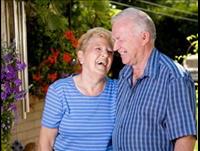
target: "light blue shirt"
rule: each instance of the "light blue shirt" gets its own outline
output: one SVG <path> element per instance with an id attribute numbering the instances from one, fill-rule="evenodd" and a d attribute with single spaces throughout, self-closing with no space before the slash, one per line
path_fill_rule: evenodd
<path id="1" fill-rule="evenodd" d="M 115 118 L 115 108 L 117 88 L 117 84 L 116 80 L 107 79 L 106 85 L 102 93 L 97 96 L 86 96 L 81 93 L 77 89 L 73 80 L 72 75 L 71 77 L 59 80 L 53 83 L 49 88 L 46 97 L 45 101 L 45 105 L 42 120 L 42 125 L 49 128 L 58 128 L 58 134 L 55 139 L 54 150 L 57 151 L 101 151 L 112 150 L 111 141 Z"/>
<path id="2" fill-rule="evenodd" d="M 182 66 L 172 60 L 154 48 L 152 53 L 149 59 L 143 75 L 133 87 L 132 82 L 132 73 L 134 72 L 130 66 L 126 65 L 119 74 L 119 83 L 116 113 L 116 123 L 113 133 L 113 150 L 116 151 L 173 151 L 174 147 L 174 140 L 177 138 L 188 135 L 196 135 L 195 107 L 195 88 L 194 83 L 191 77 Z"/>

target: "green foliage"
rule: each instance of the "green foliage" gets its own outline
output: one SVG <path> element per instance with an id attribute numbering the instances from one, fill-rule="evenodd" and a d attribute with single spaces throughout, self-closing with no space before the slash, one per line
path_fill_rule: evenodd
<path id="1" fill-rule="evenodd" d="M 11 146 L 10 148 L 11 145 L 10 143 L 11 137 L 11 130 L 13 125 L 14 115 L 13 117 L 13 112 L 12 112 L 8 110 L 9 111 L 5 111 L 1 113 L 1 125 L 2 123 L 1 128 L 1 150 L 4 151 L 9 151 L 11 150 Z"/>
<path id="2" fill-rule="evenodd" d="M 191 47 L 188 49 L 193 48 L 195 49 L 193 49 L 193 53 L 196 53 L 194 54 L 198 53 L 198 34 L 194 35 L 192 35 L 187 37 L 187 40 L 191 43 Z"/>
<path id="3" fill-rule="evenodd" d="M 198 53 L 198 33 L 195 35 L 191 35 L 186 38 L 189 42 L 190 44 L 190 46 L 188 48 L 186 52 L 188 52 L 186 54 L 178 56 L 175 56 L 175 59 L 179 62 L 183 62 L 187 57 L 188 56 L 192 54 L 194 54 Z"/>
<path id="4" fill-rule="evenodd" d="M 67 21 L 65 17 L 63 16 L 61 11 L 62 9 L 62 7 L 61 6 L 65 5 L 66 1 L 62 1 L 62 4 L 64 5 L 59 5 L 61 4 L 57 2 L 59 1 L 52 1 L 46 0 L 42 1 L 40 0 L 36 0 L 35 2 L 35 6 L 37 14 L 39 17 L 39 22 L 40 22 L 47 26 L 45 27 L 47 28 L 46 31 L 48 31 L 44 34 L 47 34 L 48 36 L 48 32 L 56 31 L 64 31 L 67 25 Z"/>
<path id="5" fill-rule="evenodd" d="M 77 0 L 70 1 L 72 0 L 65 0 L 61 1 L 55 0 L 35 0 L 31 1 L 29 0 L 29 3 L 27 3 L 29 10 L 27 11 L 32 11 L 36 12 L 31 14 L 36 14 L 39 24 L 41 24 L 46 27 L 45 28 L 45 33 L 47 36 L 51 36 L 52 32 L 63 32 L 67 29 L 65 28 L 74 29 L 79 36 L 84 32 L 90 28 L 98 26 L 102 26 L 108 28 L 110 27 L 110 14 L 109 1 L 107 0 L 103 1 L 89 0 L 85 0 L 81 1 Z"/>
<path id="6" fill-rule="evenodd" d="M 78 0 L 73 2 L 75 3 L 72 5 L 71 20 L 71 26 L 74 30 L 75 29 L 79 36 L 89 29 L 94 27 L 101 26 L 110 29 L 110 20 L 111 16 L 109 12 L 110 12 L 109 3 L 107 0 L 103 1 L 90 0 L 78 1 Z"/>

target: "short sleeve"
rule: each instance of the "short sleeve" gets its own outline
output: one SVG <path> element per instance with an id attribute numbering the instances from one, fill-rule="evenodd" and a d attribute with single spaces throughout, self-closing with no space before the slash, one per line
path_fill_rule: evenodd
<path id="1" fill-rule="evenodd" d="M 195 135 L 196 137 L 196 117 L 195 119 L 196 111 L 196 104 L 195 89 L 194 82 L 188 77 L 182 77 L 171 81 L 169 85 L 169 102 L 167 112 L 167 125 L 169 137 L 170 141 L 180 137 L 190 135 Z"/>
<path id="2" fill-rule="evenodd" d="M 42 118 L 42 125 L 49 128 L 57 128 L 62 118 L 63 114 L 63 105 L 61 97 L 60 97 L 54 88 L 52 84 L 48 89 L 45 100 L 45 104 L 43 113 Z"/>

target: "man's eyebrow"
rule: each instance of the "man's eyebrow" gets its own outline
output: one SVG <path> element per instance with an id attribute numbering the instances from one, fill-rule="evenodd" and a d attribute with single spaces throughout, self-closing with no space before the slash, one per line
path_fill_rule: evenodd
<path id="1" fill-rule="evenodd" d="M 119 40 L 120 39 L 119 35 L 118 37 L 112 37 L 113 41 Z"/>

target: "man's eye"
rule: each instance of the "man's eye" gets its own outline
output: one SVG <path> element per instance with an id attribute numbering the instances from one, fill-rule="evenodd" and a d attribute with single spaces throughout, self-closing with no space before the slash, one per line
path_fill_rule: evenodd
<path id="1" fill-rule="evenodd" d="M 99 47 L 97 47 L 96 50 L 101 51 L 99 50 L 103 50 Z"/>

